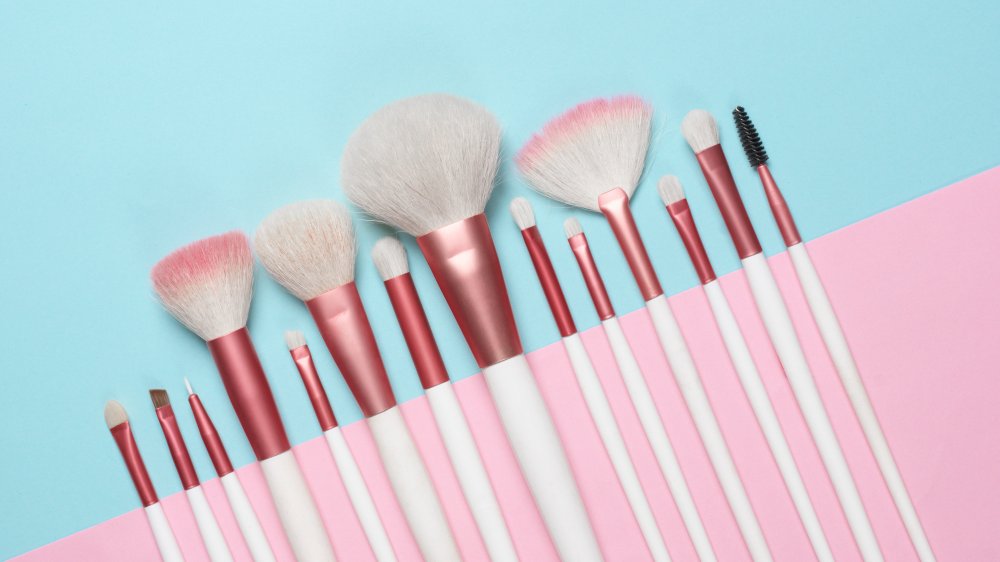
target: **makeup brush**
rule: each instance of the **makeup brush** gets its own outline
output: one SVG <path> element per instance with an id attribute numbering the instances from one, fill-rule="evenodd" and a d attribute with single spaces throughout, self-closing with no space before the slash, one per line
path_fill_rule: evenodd
<path id="1" fill-rule="evenodd" d="M 525 180 L 538 192 L 564 203 L 604 214 L 628 263 L 645 302 L 661 345 L 752 557 L 758 561 L 771 560 L 771 554 L 700 379 L 696 366 L 652 265 L 629 207 L 629 201 L 642 175 L 650 138 L 653 109 L 647 102 L 633 95 L 607 99 L 597 99 L 577 106 L 551 121 L 522 148 L 515 161 Z"/>
<path id="2" fill-rule="evenodd" d="M 737 251 L 759 312 L 829 474 L 862 555 L 867 562 L 880 561 L 883 557 L 860 496 L 812 375 L 783 298 L 773 276 L 742 201 L 721 146 L 715 119 L 705 110 L 693 110 L 686 115 L 681 124 L 682 133 L 697 158 L 709 187 L 717 203 Z"/>
<path id="3" fill-rule="evenodd" d="M 713 548 L 673 447 L 634 353 L 621 327 L 581 225 L 576 218 L 570 217 L 564 223 L 565 233 L 601 322 L 601 330 L 607 339 L 643 429 L 700 560 L 706 562 L 717 560 Z"/>
<path id="4" fill-rule="evenodd" d="M 910 538 L 922 562 L 930 562 L 936 559 L 880 424 L 837 316 L 799 233 L 788 206 L 767 165 L 768 157 L 758 133 L 744 108 L 738 107 L 732 112 L 740 139 L 751 166 L 756 168 L 778 228 L 787 247 L 789 256 L 814 318 L 839 375 Z"/>
<path id="5" fill-rule="evenodd" d="M 521 233 L 543 290 L 562 338 L 563 346 L 569 358 L 589 411 L 611 461 L 654 560 L 660 561 L 671 560 L 648 500 L 643 490 L 637 473 L 599 377 L 578 333 L 559 281 L 537 226 L 533 210 L 527 199 L 520 197 L 511 200 L 510 211 Z"/>
<path id="6" fill-rule="evenodd" d="M 372 259 L 383 281 L 425 393 L 461 487 L 482 535 L 490 557 L 495 562 L 516 561 L 518 557 L 494 490 L 465 415 L 453 388 L 410 273 L 405 248 L 395 237 L 386 237 L 377 241 L 372 251 Z"/>
<path id="7" fill-rule="evenodd" d="M 339 427 L 303 333 L 299 331 L 285 331 L 285 340 L 292 358 L 297 368 L 344 485 L 370 545 L 379 562 L 392 562 L 397 559 L 386 530 L 377 511 L 376 505 L 364 480 L 360 469 Z"/>
<path id="8" fill-rule="evenodd" d="M 349 198 L 373 217 L 414 235 L 476 360 L 480 366 L 522 470 L 562 559 L 578 562 L 603 559 L 560 439 L 523 352 L 499 262 L 484 211 L 492 191 L 499 163 L 500 126 L 487 110 L 465 99 L 445 94 L 430 94 L 400 100 L 382 108 L 366 120 L 349 138 L 341 164 L 342 183 Z"/>
<path id="9" fill-rule="evenodd" d="M 834 558 L 818 517 L 784 434 L 759 372 L 727 299 L 722 289 L 703 245 L 681 183 L 676 176 L 663 176 L 658 183 L 660 195 L 693 264 L 732 362 L 785 483 L 818 559 L 822 562 L 832 562 Z"/>
<path id="10" fill-rule="evenodd" d="M 166 390 L 152 388 L 149 392 L 170 453 L 178 473 L 187 498 L 194 515 L 198 529 L 211 561 L 232 561 L 232 556 L 215 516 L 204 494 L 172 408 Z"/>
<path id="11" fill-rule="evenodd" d="M 153 287 L 166 310 L 185 326 L 206 341 L 238 418 L 261 467 L 288 539 L 297 558 L 310 561 L 334 560 L 334 553 L 317 508 L 291 448 L 269 385 L 246 326 L 252 294 L 254 263 L 248 240 L 242 232 L 233 231 L 194 242 L 173 252 L 155 265 L 151 273 Z"/>
<path id="12" fill-rule="evenodd" d="M 184 380 L 188 395 L 188 401 L 206 449 L 218 476 L 242 534 L 255 562 L 275 562 L 275 557 L 267 538 L 239 478 L 234 469 L 219 435 L 204 406 L 186 376 Z"/>
<path id="13" fill-rule="evenodd" d="M 164 562 L 183 562 L 184 559 L 172 530 L 160 504 L 154 487 L 146 469 L 133 435 L 126 411 L 118 401 L 111 400 L 106 403 L 104 411 L 105 421 L 120 451 L 137 492 L 153 534 L 159 552 Z"/>
<path id="14" fill-rule="evenodd" d="M 444 562 L 460 559 L 459 551 L 425 464 L 419 453 L 393 394 L 370 324 L 354 280 L 356 252 L 356 241 L 350 215 L 344 207 L 330 199 L 294 203 L 276 210 L 262 221 L 255 235 L 255 247 L 265 268 L 278 283 L 306 304 L 327 347 L 354 395 L 371 430 L 390 481 L 421 551 L 425 559 Z"/>

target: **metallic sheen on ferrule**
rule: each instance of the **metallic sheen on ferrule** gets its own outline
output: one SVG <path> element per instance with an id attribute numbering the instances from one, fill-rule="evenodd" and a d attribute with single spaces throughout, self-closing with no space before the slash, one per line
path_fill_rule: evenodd
<path id="1" fill-rule="evenodd" d="M 384 281 L 384 285 L 394 310 L 417 373 L 425 390 L 443 383 L 449 380 L 446 368 L 411 276 L 408 272 Z"/>
<path id="2" fill-rule="evenodd" d="M 542 288 L 561 336 L 566 337 L 577 332 L 572 316 L 552 263 L 537 226 L 531 226 L 521 231 L 527 249 L 535 269 Z"/>
<path id="3" fill-rule="evenodd" d="M 575 256 L 600 320 L 607 320 L 615 316 L 615 312 L 595 261 L 590 250 L 585 234 L 581 233 L 568 238 L 568 242 Z"/>
<path id="4" fill-rule="evenodd" d="M 736 248 L 738 255 L 742 259 L 761 253 L 762 249 L 737 188 L 726 158 L 720 145 L 715 145 L 696 154 L 698 161 Z"/>
<path id="5" fill-rule="evenodd" d="M 772 176 L 766 164 L 761 164 L 757 169 L 767 199 L 773 215 L 786 246 L 789 247 L 802 242 L 802 239 L 783 195 Z"/>
<path id="6" fill-rule="evenodd" d="M 129 422 L 127 421 L 113 427 L 110 431 L 119 449 L 138 494 L 141 502 L 144 507 L 157 503 L 158 498 L 135 441 Z"/>
<path id="7" fill-rule="evenodd" d="M 663 294 L 659 281 L 642 240 L 629 206 L 629 198 L 625 191 L 619 187 L 599 195 L 598 206 L 608 221 L 632 272 L 639 289 L 645 301 L 651 300 Z"/>
<path id="8" fill-rule="evenodd" d="M 156 408 L 156 415 L 162 429 L 170 454 L 178 472 L 183 488 L 187 490 L 199 485 L 199 480 L 188 450 L 185 443 L 171 405 L 167 404 Z"/>
<path id="9" fill-rule="evenodd" d="M 673 221 L 692 262 L 700 281 L 704 285 L 716 279 L 716 275 L 712 266 L 697 229 L 687 199 L 682 199 L 666 206 L 667 210 Z"/>
<path id="10" fill-rule="evenodd" d="M 304 385 L 306 391 L 322 430 L 326 431 L 337 426 L 337 421 L 320 378 L 308 346 L 304 345 L 290 350 L 290 354 L 296 366 Z"/>
<path id="11" fill-rule="evenodd" d="M 232 473 L 234 469 L 218 433 L 212 421 L 197 394 L 191 394 L 188 399 L 195 420 L 211 461 L 219 477 Z"/>

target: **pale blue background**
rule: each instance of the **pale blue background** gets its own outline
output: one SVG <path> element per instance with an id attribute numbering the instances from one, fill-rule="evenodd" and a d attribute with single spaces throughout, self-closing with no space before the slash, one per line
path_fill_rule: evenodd
<path id="1" fill-rule="evenodd" d="M 191 240 L 237 227 L 250 232 L 271 209 L 300 198 L 343 197 L 338 190 L 339 156 L 348 135 L 366 115 L 393 99 L 432 90 L 466 95 L 492 109 L 506 128 L 506 155 L 511 155 L 548 118 L 587 98 L 626 92 L 643 94 L 658 108 L 658 133 L 647 175 L 633 205 L 669 294 L 691 287 L 696 280 L 655 194 L 655 177 L 673 171 L 684 180 L 717 269 L 731 271 L 738 263 L 677 124 L 687 110 L 702 106 L 720 117 L 723 141 L 770 254 L 782 250 L 756 182 L 739 149 L 727 113 L 737 102 L 746 105 L 763 133 L 775 169 L 807 239 L 816 237 L 1000 163 L 999 2 L 850 2 L 807 3 L 597 2 L 294 2 L 63 2 L 26 0 L 0 2 L 0 366 L 4 383 L 0 399 L 0 557 L 13 556 L 136 507 L 136 497 L 101 416 L 104 401 L 115 397 L 128 408 L 151 474 L 162 496 L 180 489 L 145 391 L 160 385 L 170 389 L 202 478 L 213 474 L 183 400 L 182 375 L 189 375 L 216 419 L 236 464 L 253 460 L 202 343 L 160 310 L 149 289 L 147 271 L 164 253 Z M 303 307 L 261 273 L 250 325 L 294 443 L 320 434 L 281 337 L 283 330 L 301 327 L 316 344 L 319 339 Z M 558 339 L 506 203 L 526 188 L 509 164 L 489 211 L 527 347 L 533 350 Z M 382 228 L 361 224 L 360 284 L 401 400 L 421 392 L 380 284 L 366 255 Z M 571 211 L 531 196 L 581 328 L 597 322 L 563 238 L 562 221 Z M 419 285 L 455 378 L 477 371 L 423 263 L 414 260 Z M 608 230 L 595 216 L 584 219 L 620 313 L 642 306 Z M 342 422 L 360 416 L 321 344 L 314 347 Z"/>

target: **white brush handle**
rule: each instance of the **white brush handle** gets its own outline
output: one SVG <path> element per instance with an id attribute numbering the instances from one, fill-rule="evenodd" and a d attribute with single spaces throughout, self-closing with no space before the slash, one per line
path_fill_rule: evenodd
<path id="1" fill-rule="evenodd" d="M 839 374 L 842 382 L 891 494 L 921 562 L 932 562 L 936 559 L 879 422 L 859 372 L 840 323 L 805 246 L 801 242 L 788 247 L 788 252 L 814 318 Z"/>
<path id="2" fill-rule="evenodd" d="M 804 352 L 796 334 L 793 323 L 772 273 L 763 254 L 759 253 L 742 260 L 745 273 L 760 314 L 808 426 L 836 491 L 863 558 L 868 562 L 884 560 L 860 496 L 808 365 Z"/>
<path id="3" fill-rule="evenodd" d="M 377 511 L 376 506 L 354 457 L 339 427 L 334 427 L 324 432 L 328 445 L 353 507 L 378 562 L 396 562 L 396 556 L 385 528 Z"/>
<path id="4" fill-rule="evenodd" d="M 225 539 L 201 486 L 196 486 L 184 491 L 190 504 L 201 536 L 209 556 L 212 562 L 231 562 L 233 558 Z"/>
<path id="5" fill-rule="evenodd" d="M 157 502 L 145 507 L 144 510 L 153 533 L 156 544 L 163 562 L 183 562 L 184 559 L 174 534 L 164 513 L 161 504 Z"/>
<path id="6" fill-rule="evenodd" d="M 242 534 L 245 540 L 251 555 L 255 562 L 275 562 L 276 559 L 263 529 L 244 489 L 236 473 L 231 472 L 219 478 L 222 484 L 230 505 Z"/>
<path id="7" fill-rule="evenodd" d="M 482 536 L 490 558 L 495 562 L 511 562 L 519 560 L 515 548 L 496 496 L 466 418 L 451 383 L 445 382 L 426 389 L 426 395 L 449 457 L 454 468 L 461 488 Z"/>
<path id="8" fill-rule="evenodd" d="M 335 560 L 334 553 L 323 523 L 306 482 L 292 451 L 289 450 L 259 462 L 287 537 L 297 559 L 320 562 Z"/>
<path id="9" fill-rule="evenodd" d="M 661 295 L 645 302 L 661 344 L 689 410 L 752 558 L 757 562 L 770 561 L 772 557 L 760 526 L 747 495 L 699 377 L 697 369 L 681 331 L 665 296 Z"/>
<path id="10" fill-rule="evenodd" d="M 760 426 L 767 441 L 819 562 L 834 562 L 833 554 L 794 458 L 759 372 L 727 299 L 718 281 L 714 280 L 703 286 L 706 295 L 727 350 Z"/>
<path id="11" fill-rule="evenodd" d="M 391 484 L 424 558 L 429 561 L 451 562 L 461 560 L 458 548 L 431 479 L 398 406 L 394 406 L 367 419 Z"/>
<path id="12" fill-rule="evenodd" d="M 484 376 L 519 464 L 561 558 L 566 561 L 579 562 L 600 562 L 603 558 L 567 457 L 552 419 L 526 359 L 523 355 L 517 355 L 483 369 Z"/>
<path id="13" fill-rule="evenodd" d="M 643 535 L 654 561 L 669 561 L 670 557 L 648 500 L 642 488 L 637 472 L 627 449 L 625 442 L 597 373 L 577 332 L 563 338 L 563 343 L 569 357 L 579 385 L 607 452 Z"/>

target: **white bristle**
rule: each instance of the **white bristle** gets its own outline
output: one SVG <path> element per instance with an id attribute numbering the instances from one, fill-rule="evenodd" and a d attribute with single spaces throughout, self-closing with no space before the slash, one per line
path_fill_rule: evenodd
<path id="1" fill-rule="evenodd" d="M 519 229 L 524 230 L 537 225 L 531 204 L 526 198 L 518 197 L 512 200 L 510 204 L 510 211 Z"/>
<path id="2" fill-rule="evenodd" d="M 578 219 L 574 217 L 569 217 L 564 222 L 564 230 L 568 239 L 572 237 L 583 233 L 582 226 Z"/>
<path id="3" fill-rule="evenodd" d="M 377 241 L 372 250 L 372 258 L 376 268 L 384 282 L 409 272 L 407 256 L 406 251 L 402 243 L 395 237 L 387 236 Z"/>
<path id="4" fill-rule="evenodd" d="M 314 200 L 294 203 L 278 209 L 263 220 L 256 231 L 254 240 L 257 253 L 265 268 L 276 281 L 301 300 L 305 301 L 352 281 L 355 274 L 355 263 L 357 251 L 354 230 L 350 214 L 344 206 L 332 200 Z"/>
<path id="5" fill-rule="evenodd" d="M 641 178 L 650 141 L 653 108 L 642 99 L 634 96 L 623 96 L 609 99 L 598 99 L 577 106 L 551 121 L 523 147 L 515 159 L 518 169 L 531 187 L 542 194 L 570 205 L 598 211 L 598 196 L 615 188 L 622 188 L 631 197 Z"/>
<path id="6" fill-rule="evenodd" d="M 191 384 L 188 378 L 184 376 L 184 380 L 185 386 L 189 395 L 191 395 L 195 394 L 195 393 Z"/>
<path id="7" fill-rule="evenodd" d="M 235 231 L 198 241 L 176 250 L 156 264 L 150 273 L 154 289 L 166 310 L 185 326 L 207 342 L 245 327 L 249 313 L 253 286 L 253 258 L 247 237 L 241 232 Z"/>
<path id="8" fill-rule="evenodd" d="M 293 350 L 302 347 L 306 345 L 306 340 L 303 332 L 296 330 L 289 330 L 284 333 L 286 343 L 289 350 Z"/>
<path id="9" fill-rule="evenodd" d="M 109 400 L 106 404 L 104 411 L 104 415 L 107 426 L 110 429 L 128 421 L 127 413 L 123 406 L 118 402 L 114 400 Z"/>
<path id="10" fill-rule="evenodd" d="M 669 205 L 685 198 L 684 190 L 678 178 L 672 175 L 665 175 L 658 181 L 658 190 L 661 198 L 665 205 Z"/>
<path id="11" fill-rule="evenodd" d="M 704 110 L 696 109 L 689 112 L 684 118 L 681 124 L 681 129 L 682 133 L 692 150 L 697 153 L 720 143 L 718 130 L 716 121 L 710 113 Z"/>
<path id="12" fill-rule="evenodd" d="M 347 143 L 341 163 L 341 175 L 344 191 L 353 202 L 378 220 L 417 236 L 483 212 L 493 188 L 499 164 L 501 129 L 492 114 L 483 107 L 465 99 L 445 94 L 429 94 L 396 101 L 375 112 L 353 133 Z"/>

